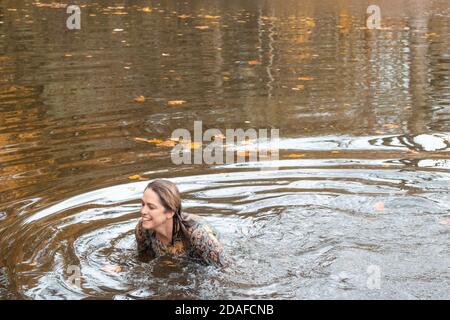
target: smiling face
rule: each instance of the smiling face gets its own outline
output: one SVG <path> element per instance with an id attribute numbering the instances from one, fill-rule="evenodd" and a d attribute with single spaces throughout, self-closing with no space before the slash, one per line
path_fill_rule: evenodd
<path id="1" fill-rule="evenodd" d="M 155 230 L 157 228 L 162 226 L 166 223 L 171 221 L 174 213 L 168 210 L 163 206 L 159 197 L 152 189 L 148 188 L 145 191 L 141 200 L 141 208 L 140 212 L 142 219 L 142 227 L 145 229 Z"/>

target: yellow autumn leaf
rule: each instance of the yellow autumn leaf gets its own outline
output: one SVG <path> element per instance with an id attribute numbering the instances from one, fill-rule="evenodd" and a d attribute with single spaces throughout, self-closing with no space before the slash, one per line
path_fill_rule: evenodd
<path id="1" fill-rule="evenodd" d="M 142 10 L 143 12 L 150 13 L 153 11 L 152 8 L 148 7 L 144 7 Z"/>
<path id="2" fill-rule="evenodd" d="M 393 129 L 398 128 L 401 126 L 398 124 L 394 124 L 390 123 L 388 124 L 384 124 L 383 126 L 384 128 Z"/>
<path id="3" fill-rule="evenodd" d="M 304 90 L 304 85 L 296 85 L 296 87 L 293 87 L 292 90 L 299 91 Z"/>
<path id="4" fill-rule="evenodd" d="M 291 158 L 300 158 L 305 157 L 305 154 L 290 154 L 286 157 Z"/>
<path id="5" fill-rule="evenodd" d="M 314 18 L 310 17 L 307 17 L 304 19 L 307 27 L 311 28 L 315 26 Z"/>
<path id="6" fill-rule="evenodd" d="M 191 149 L 197 149 L 201 147 L 202 145 L 201 143 L 193 142 L 190 144 Z"/>
<path id="7" fill-rule="evenodd" d="M 200 30 L 204 30 L 209 29 L 209 26 L 196 26 L 195 28 Z"/>
<path id="8" fill-rule="evenodd" d="M 298 77 L 297 80 L 304 81 L 311 81 L 315 79 L 313 77 L 305 76 L 301 76 L 303 77 Z"/>
<path id="9" fill-rule="evenodd" d="M 206 15 L 204 15 L 203 18 L 208 19 L 217 19 L 222 17 L 220 16 Z"/>
<path id="10" fill-rule="evenodd" d="M 132 175 L 128 177 L 130 180 L 140 180 L 143 178 L 139 175 Z"/>
<path id="11" fill-rule="evenodd" d="M 134 100 L 136 102 L 141 103 L 145 102 L 145 97 L 142 95 L 135 97 Z"/>
<path id="12" fill-rule="evenodd" d="M 178 18 L 182 19 L 186 19 L 192 17 L 189 15 L 181 14 L 183 15 L 179 15 Z"/>
<path id="13" fill-rule="evenodd" d="M 183 100 L 169 100 L 168 103 L 170 105 L 180 105 L 185 103 L 187 101 Z"/>
<path id="14" fill-rule="evenodd" d="M 156 144 L 164 142 L 162 141 L 164 140 L 156 139 L 150 139 L 135 137 L 134 140 L 137 141 L 150 143 L 154 143 Z"/>
<path id="15" fill-rule="evenodd" d="M 163 141 L 159 143 L 157 143 L 158 148 L 159 147 L 172 147 L 176 145 L 176 142 L 172 140 L 165 140 L 167 141 Z"/>
<path id="16" fill-rule="evenodd" d="M 260 61 L 256 60 L 255 60 L 248 61 L 248 64 L 251 65 L 259 65 L 262 63 Z"/>

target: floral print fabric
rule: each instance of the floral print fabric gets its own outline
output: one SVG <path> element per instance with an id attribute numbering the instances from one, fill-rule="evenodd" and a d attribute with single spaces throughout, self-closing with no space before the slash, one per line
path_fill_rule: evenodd
<path id="1" fill-rule="evenodd" d="M 217 232 L 213 231 L 210 226 L 204 223 L 195 215 L 183 213 L 183 224 L 185 228 L 185 233 L 179 227 L 174 232 L 172 244 L 164 244 L 156 237 L 153 231 L 143 229 L 141 219 L 135 227 L 135 233 L 139 254 L 146 254 L 152 257 L 158 257 L 163 255 L 170 254 L 182 257 L 191 257 L 199 259 L 208 264 L 219 266 L 226 266 L 227 262 L 224 256 L 223 247 L 217 239 Z"/>

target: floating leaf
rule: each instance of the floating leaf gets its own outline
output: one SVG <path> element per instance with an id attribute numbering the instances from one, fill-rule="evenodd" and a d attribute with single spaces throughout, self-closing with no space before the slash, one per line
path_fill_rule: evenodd
<path id="1" fill-rule="evenodd" d="M 180 105 L 185 103 L 187 101 L 183 100 L 169 100 L 168 103 L 170 105 Z"/>
<path id="2" fill-rule="evenodd" d="M 375 210 L 379 211 L 383 211 L 385 208 L 385 204 L 382 202 L 379 202 L 375 203 L 373 207 L 374 207 Z"/>
<path id="3" fill-rule="evenodd" d="M 185 149 L 189 149 L 194 150 L 199 148 L 202 147 L 202 143 L 194 142 L 189 142 L 185 143 L 182 143 L 182 144 Z"/>
<path id="4" fill-rule="evenodd" d="M 307 27 L 312 28 L 315 26 L 315 23 L 313 18 L 307 17 L 305 22 L 306 22 Z"/>
<path id="5" fill-rule="evenodd" d="M 159 147 L 172 147 L 176 145 L 176 142 L 172 140 L 165 140 L 167 141 L 163 141 L 159 143 L 157 143 L 158 148 Z"/>
<path id="6" fill-rule="evenodd" d="M 304 90 L 304 85 L 297 85 L 297 86 L 292 88 L 292 90 L 299 91 Z"/>
<path id="7" fill-rule="evenodd" d="M 385 128 L 392 129 L 399 128 L 400 126 L 399 124 L 395 124 L 389 123 L 391 124 L 384 124 L 383 127 Z"/>
<path id="8" fill-rule="evenodd" d="M 132 180 L 139 180 L 144 179 L 139 175 L 134 175 L 127 177 Z"/>
<path id="9" fill-rule="evenodd" d="M 203 18 L 208 19 L 217 19 L 222 17 L 220 16 L 216 16 L 208 15 L 204 15 Z"/>
<path id="10" fill-rule="evenodd" d="M 305 157 L 305 154 L 290 154 L 286 157 L 291 158 L 300 158 Z"/>
<path id="11" fill-rule="evenodd" d="M 306 76 L 302 76 L 304 77 L 298 77 L 297 80 L 304 81 L 311 81 L 315 79 L 312 77 Z"/>
<path id="12" fill-rule="evenodd" d="M 136 138 L 133 139 L 136 141 L 145 142 L 158 144 L 159 143 L 163 142 L 163 140 L 157 139 L 148 139 L 136 137 Z"/>
<path id="13" fill-rule="evenodd" d="M 134 99 L 135 102 L 141 103 L 145 102 L 145 97 L 143 95 L 139 95 L 141 96 L 138 96 L 135 98 Z"/>
<path id="14" fill-rule="evenodd" d="M 54 3 L 43 3 L 37 2 L 32 4 L 35 6 L 41 8 L 52 8 L 56 9 L 63 8 L 67 7 L 67 4 L 58 3 L 52 2 Z"/>
<path id="15" fill-rule="evenodd" d="M 122 271 L 122 268 L 119 266 L 110 265 L 106 265 L 101 268 L 101 270 L 109 273 L 118 273 Z"/>

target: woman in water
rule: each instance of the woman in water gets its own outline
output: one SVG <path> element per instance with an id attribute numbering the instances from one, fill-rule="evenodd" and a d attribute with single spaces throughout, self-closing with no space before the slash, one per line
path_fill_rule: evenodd
<path id="1" fill-rule="evenodd" d="M 172 182 L 165 180 L 155 180 L 146 187 L 142 198 L 140 211 L 141 217 L 135 229 L 135 233 L 138 249 L 140 255 L 160 256 L 166 254 L 172 254 L 177 256 L 197 258 L 209 264 L 217 266 L 225 266 L 228 264 L 224 256 L 223 248 L 217 239 L 215 234 L 209 226 L 201 221 L 199 217 L 195 215 L 182 212 L 180 195 L 177 186 Z"/>

